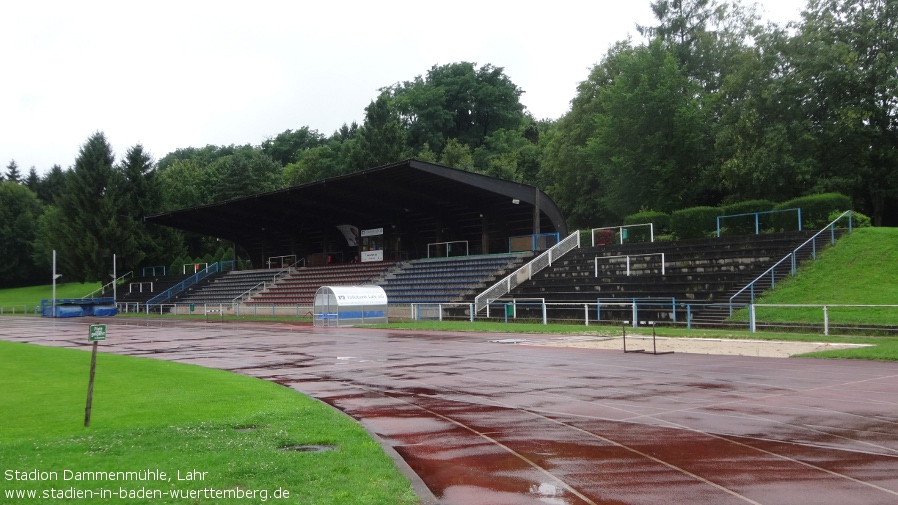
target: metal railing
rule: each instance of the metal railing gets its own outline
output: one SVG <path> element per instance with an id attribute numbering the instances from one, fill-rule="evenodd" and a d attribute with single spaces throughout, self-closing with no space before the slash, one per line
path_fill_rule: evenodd
<path id="1" fill-rule="evenodd" d="M 717 225 L 716 236 L 720 238 L 721 232 L 721 219 L 727 218 L 744 217 L 753 215 L 755 218 L 755 233 L 756 235 L 760 233 L 760 229 L 759 216 L 762 214 L 770 214 L 786 212 L 797 211 L 797 219 L 798 231 L 802 231 L 802 227 L 801 208 L 794 208 L 792 209 L 788 209 L 768 211 L 763 211 L 750 213 L 716 216 Z"/>
<path id="2" fill-rule="evenodd" d="M 456 241 L 432 243 L 427 244 L 427 258 L 436 257 L 450 257 L 452 252 L 452 244 L 464 244 L 464 256 L 469 256 L 469 242 L 466 240 L 463 241 Z M 439 252 L 439 246 L 445 246 L 445 255 L 437 255 Z M 431 256 L 431 246 L 434 246 L 434 256 Z"/>
<path id="3" fill-rule="evenodd" d="M 619 226 L 595 228 L 591 230 L 592 240 L 592 246 L 596 246 L 596 231 L 617 230 L 620 237 L 620 242 L 622 245 L 625 237 L 625 230 L 636 227 L 648 226 L 650 230 L 650 242 L 654 242 L 654 230 L 653 223 L 644 223 L 640 224 L 626 225 Z"/>
<path id="4" fill-rule="evenodd" d="M 235 306 L 245 300 L 247 300 L 256 294 L 266 289 L 270 285 L 274 285 L 279 281 L 292 274 L 295 269 L 292 266 L 272 276 L 271 280 L 261 282 L 231 300 L 231 304 Z"/>
<path id="5" fill-rule="evenodd" d="M 90 293 L 80 298 L 83 298 L 81 299 L 94 298 L 96 294 L 105 293 L 106 289 L 112 286 L 117 283 L 122 283 L 128 279 L 128 278 L 133 277 L 133 271 L 129 271 L 116 279 L 104 285 Z"/>
<path id="6" fill-rule="evenodd" d="M 492 301 L 504 296 L 520 284 L 530 279 L 535 274 L 552 264 L 555 259 L 559 258 L 568 252 L 580 246 L 580 234 L 579 230 L 570 235 L 560 242 L 535 258 L 475 297 L 475 313 L 483 309 Z"/>
<path id="7" fill-rule="evenodd" d="M 152 306 L 161 304 L 190 287 L 196 284 L 210 275 L 218 272 L 219 263 L 213 263 L 200 271 L 192 275 L 183 281 L 153 297 L 146 302 L 146 308 L 148 312 Z"/>
<path id="8" fill-rule="evenodd" d="M 843 213 L 829 224 L 815 234 L 760 275 L 734 294 L 729 299 L 729 307 L 730 317 L 732 317 L 734 300 L 748 291 L 750 297 L 746 304 L 754 304 L 755 298 L 755 285 L 769 277 L 770 282 L 769 289 L 774 289 L 776 282 L 776 274 L 777 270 L 780 266 L 785 265 L 789 267 L 789 276 L 795 276 L 797 269 L 797 257 L 798 253 L 810 245 L 812 258 L 816 260 L 817 249 L 816 241 L 819 236 L 828 230 L 830 231 L 830 245 L 835 244 L 835 224 L 842 219 L 847 216 L 848 220 L 848 232 L 852 233 L 852 211 L 848 210 Z"/>
<path id="9" fill-rule="evenodd" d="M 630 257 L 642 257 L 661 256 L 661 271 L 662 275 L 666 275 L 665 260 L 665 253 L 645 253 L 647 254 L 629 255 L 601 256 L 595 257 L 595 265 L 594 267 L 595 277 L 599 276 L 599 259 L 608 260 L 613 259 L 626 258 L 626 276 L 630 276 L 631 272 L 630 261 Z"/>

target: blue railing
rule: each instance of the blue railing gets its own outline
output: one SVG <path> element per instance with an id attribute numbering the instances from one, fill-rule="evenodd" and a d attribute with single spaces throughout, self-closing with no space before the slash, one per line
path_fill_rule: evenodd
<path id="1" fill-rule="evenodd" d="M 794 276 L 797 270 L 797 254 L 810 244 L 812 258 L 816 261 L 817 250 L 816 241 L 819 236 L 828 230 L 830 231 L 830 245 L 835 244 L 835 224 L 847 216 L 848 220 L 848 232 L 852 233 L 852 211 L 848 210 L 843 213 L 833 221 L 815 234 L 744 287 L 731 296 L 729 300 L 729 312 L 731 318 L 733 313 L 733 304 L 735 299 L 747 291 L 750 293 L 750 297 L 749 304 L 753 304 L 755 299 L 755 285 L 769 277 L 770 281 L 769 289 L 774 289 L 776 281 L 776 274 L 777 268 L 784 264 L 789 266 L 789 275 Z"/>
<path id="2" fill-rule="evenodd" d="M 209 276 L 219 271 L 219 263 L 213 263 L 202 270 L 192 275 L 183 281 L 151 298 L 145 303 L 148 311 L 152 305 L 158 305 L 163 303 Z"/>
<path id="3" fill-rule="evenodd" d="M 722 218 L 730 218 L 750 216 L 755 216 L 755 235 L 759 234 L 760 230 L 759 223 L 759 216 L 762 214 L 771 214 L 785 212 L 797 211 L 798 231 L 802 231 L 801 208 L 796 208 L 794 209 L 787 209 L 770 211 L 766 211 L 741 214 L 717 216 L 717 237 L 720 237 L 721 231 L 721 227 L 720 223 Z"/>

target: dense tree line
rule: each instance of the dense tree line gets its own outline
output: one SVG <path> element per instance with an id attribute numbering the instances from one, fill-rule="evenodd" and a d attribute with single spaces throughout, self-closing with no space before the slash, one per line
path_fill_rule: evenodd
<path id="1" fill-rule="evenodd" d="M 638 212 L 668 212 L 694 206 L 717 206 L 761 198 L 777 202 L 819 193 L 836 192 L 848 195 L 856 209 L 871 216 L 875 225 L 897 224 L 898 189 L 898 0 L 809 0 L 800 21 L 789 26 L 762 24 L 753 7 L 726 0 L 653 0 L 654 25 L 637 27 L 642 40 L 621 40 L 606 51 L 577 88 L 567 113 L 556 119 L 533 119 L 520 100 L 524 91 L 514 84 L 501 67 L 464 62 L 435 66 L 422 75 L 381 89 L 366 108 L 363 124 L 346 124 L 328 136 L 305 125 L 276 134 L 258 145 L 187 147 L 167 154 L 157 161 L 138 144 L 117 161 L 103 132 L 89 136 L 70 169 L 55 166 L 40 177 L 33 166 L 25 176 L 13 159 L 0 178 L 0 285 L 16 285 L 46 278 L 52 248 L 68 252 L 59 258 L 70 280 L 106 280 L 113 252 L 126 270 L 145 264 L 171 264 L 175 258 L 208 256 L 221 248 L 214 240 L 145 226 L 143 216 L 316 181 L 412 157 L 541 187 L 559 204 L 571 227 L 611 226 Z"/>

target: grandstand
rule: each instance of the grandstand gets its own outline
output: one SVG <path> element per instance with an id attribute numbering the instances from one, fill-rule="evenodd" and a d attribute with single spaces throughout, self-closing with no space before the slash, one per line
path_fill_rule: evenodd
<path id="1" fill-rule="evenodd" d="M 601 245 L 576 249 L 513 290 L 504 298 L 508 300 L 543 298 L 557 305 L 548 309 L 552 319 L 582 319 L 582 304 L 601 304 L 598 314 L 605 320 L 631 320 L 633 313 L 632 302 L 640 304 L 639 318 L 659 322 L 676 320 L 678 309 L 683 319 L 688 309 L 694 323 L 719 324 L 729 315 L 728 306 L 730 297 L 812 236 L 814 232 L 788 232 L 668 242 L 651 242 Z M 811 253 L 809 248 L 805 255 L 797 257 L 799 262 Z"/>
<path id="2" fill-rule="evenodd" d="M 468 296 L 478 293 L 507 273 L 521 265 L 532 253 L 505 254 L 434 259 L 424 259 L 402 263 L 385 273 L 383 281 L 379 282 L 387 294 L 390 303 L 400 304 L 423 303 L 444 303 L 457 302 Z"/>
<path id="3" fill-rule="evenodd" d="M 641 310 L 639 317 L 659 321 L 676 320 L 678 307 L 688 304 L 695 309 L 694 320 L 722 321 L 725 312 L 711 304 L 725 304 L 733 294 L 809 236 L 801 233 L 758 235 L 686 241 L 614 244 L 612 230 L 604 234 L 599 247 L 578 247 L 554 202 L 535 187 L 415 160 L 409 160 L 283 190 L 147 217 L 147 221 L 229 241 L 256 267 L 255 273 L 214 274 L 187 285 L 177 299 L 155 301 L 232 305 L 236 307 L 287 307 L 312 306 L 315 292 L 324 285 L 377 284 L 384 288 L 392 305 L 429 304 L 457 304 L 456 313 L 465 312 L 475 297 L 532 256 L 550 247 L 549 242 L 566 243 L 540 274 L 516 272 L 513 291 L 496 295 L 501 301 L 516 298 L 540 299 L 557 304 L 582 304 L 598 305 L 595 318 L 624 320 L 634 317 L 622 304 L 657 301 L 671 308 L 656 307 L 653 313 Z M 291 257 L 289 269 L 257 270 L 266 266 L 284 266 L 282 259 Z M 553 319 L 569 317 L 559 308 Z M 481 308 L 475 303 L 476 317 L 482 317 Z"/>
<path id="4" fill-rule="evenodd" d="M 327 285 L 342 286 L 368 284 L 372 283 L 383 275 L 384 271 L 395 264 L 391 262 L 372 262 L 370 263 L 352 263 L 295 269 L 292 273 L 253 296 L 246 303 L 247 305 L 288 306 L 300 305 L 305 306 L 313 305 L 315 292 L 321 287 Z"/>

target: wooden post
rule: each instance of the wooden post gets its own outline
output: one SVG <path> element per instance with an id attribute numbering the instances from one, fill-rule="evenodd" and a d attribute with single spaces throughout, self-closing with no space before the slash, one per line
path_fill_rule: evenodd
<path id="1" fill-rule="evenodd" d="M 85 415 L 84 426 L 89 428 L 90 422 L 93 390 L 95 373 L 98 342 L 94 340 L 92 347 L 92 353 L 89 377 L 89 384 L 88 388 Z"/>

